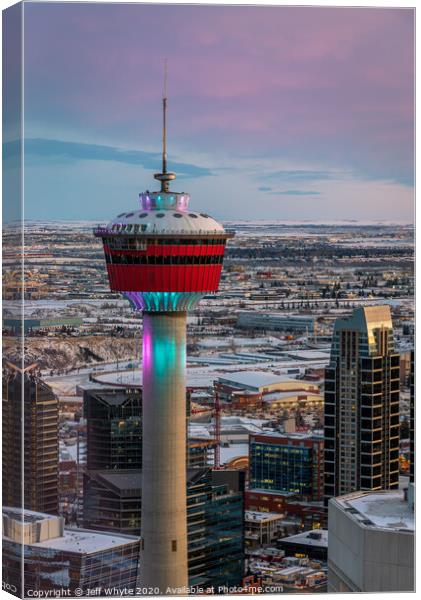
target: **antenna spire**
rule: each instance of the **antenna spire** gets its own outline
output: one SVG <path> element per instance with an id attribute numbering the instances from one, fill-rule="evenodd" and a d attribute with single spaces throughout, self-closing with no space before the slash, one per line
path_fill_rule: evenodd
<path id="1" fill-rule="evenodd" d="M 164 77 L 163 82 L 162 103 L 163 119 L 162 142 L 162 173 L 154 175 L 154 178 L 161 181 L 161 191 L 165 192 L 169 191 L 169 184 L 171 180 L 175 179 L 175 173 L 167 173 L 167 159 L 166 136 L 166 124 L 167 102 L 167 60 L 165 57 L 164 62 Z"/>
<path id="2" fill-rule="evenodd" d="M 162 173 L 165 174 L 167 173 L 167 163 L 166 140 L 166 121 L 167 99 L 167 58 L 164 61 L 164 70 L 163 93 L 162 101 L 163 107 L 163 137 L 162 141 L 163 145 L 162 160 Z"/>

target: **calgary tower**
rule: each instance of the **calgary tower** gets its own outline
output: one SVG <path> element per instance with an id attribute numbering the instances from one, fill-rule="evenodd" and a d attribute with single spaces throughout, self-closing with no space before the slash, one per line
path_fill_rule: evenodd
<path id="1" fill-rule="evenodd" d="M 105 227 L 96 228 L 93 235 L 102 238 L 111 291 L 120 291 L 130 302 L 133 308 L 143 312 L 143 347 L 142 362 L 143 384 L 142 408 L 143 420 L 143 444 L 141 537 L 142 541 L 141 564 L 141 585 L 155 595 L 181 593 L 188 586 L 186 494 L 186 312 L 195 307 L 204 295 L 218 291 L 226 240 L 234 235 L 207 214 L 189 211 L 189 194 L 170 191 L 170 183 L 177 176 L 167 170 L 166 137 L 166 120 L 167 98 L 164 90 L 163 105 L 163 135 L 162 172 L 154 176 L 160 183 L 160 191 L 140 193 L 140 209 L 121 213 Z"/>

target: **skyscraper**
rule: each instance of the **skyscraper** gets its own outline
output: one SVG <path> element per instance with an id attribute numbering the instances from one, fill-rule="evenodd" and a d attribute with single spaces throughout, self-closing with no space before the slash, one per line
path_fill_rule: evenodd
<path id="1" fill-rule="evenodd" d="M 415 351 L 412 349 L 410 359 L 410 419 L 410 472 L 408 494 L 408 500 L 411 507 L 414 508 L 415 466 L 415 383 L 414 379 L 415 375 L 414 371 L 415 365 Z"/>
<path id="2" fill-rule="evenodd" d="M 395 353 L 391 315 L 389 306 L 358 307 L 349 318 L 336 320 L 333 334 L 330 365 L 325 369 L 325 503 L 329 498 L 361 490 L 398 489 L 399 469 L 399 388 L 400 365 L 399 354 Z"/>
<path id="3" fill-rule="evenodd" d="M 142 390 L 138 387 L 124 388 L 111 386 L 103 389 L 84 389 L 84 409 L 83 413 L 87 423 L 87 471 L 100 470 L 111 470 L 120 472 L 127 470 L 142 470 Z M 199 438 L 189 438 L 187 442 L 187 466 L 192 467 L 206 467 L 214 463 L 214 456 L 215 441 Z"/>
<path id="4" fill-rule="evenodd" d="M 87 424 L 87 467 L 88 471 L 97 470 L 120 470 L 134 469 L 141 470 L 142 466 L 141 438 L 142 434 L 141 419 L 142 404 L 141 399 L 141 391 L 137 389 L 108 388 L 104 390 L 100 389 L 84 390 L 84 414 Z"/>
<path id="5" fill-rule="evenodd" d="M 140 193 L 140 209 L 121 213 L 105 227 L 98 227 L 93 234 L 102 239 L 111 290 L 123 292 L 135 310 L 143 311 L 143 345 L 142 362 L 143 386 L 142 415 L 143 425 L 142 448 L 142 516 L 141 585 L 165 593 L 180 593 L 187 585 L 186 446 L 186 311 L 192 309 L 205 294 L 217 292 L 226 242 L 232 235 L 206 213 L 189 212 L 189 194 L 170 191 L 170 183 L 176 175 L 167 171 L 166 134 L 166 111 L 167 99 L 163 97 L 163 137 L 162 172 L 154 176 L 161 184 L 160 191 Z"/>
<path id="6" fill-rule="evenodd" d="M 58 436 L 58 400 L 50 387 L 41 380 L 36 371 L 37 363 L 29 365 L 22 369 L 6 361 L 3 376 L 3 398 L 2 402 L 3 420 L 3 483 L 3 504 L 14 507 L 52 514 L 57 514 L 58 510 L 59 451 Z"/>

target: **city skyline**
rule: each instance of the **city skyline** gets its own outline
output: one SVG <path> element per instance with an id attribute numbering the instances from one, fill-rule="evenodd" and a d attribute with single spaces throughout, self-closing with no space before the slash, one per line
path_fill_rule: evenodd
<path id="1" fill-rule="evenodd" d="M 169 168 L 179 173 L 179 190 L 189 189 L 199 210 L 211 205 L 216 218 L 231 219 L 237 214 L 250 219 L 378 219 L 381 208 L 382 219 L 411 221 L 413 217 L 413 10 L 400 9 L 294 7 L 49 4 L 25 4 L 25 210 L 27 218 L 74 219 L 107 219 L 116 209 L 126 210 L 149 181 L 159 159 L 159 99 L 162 93 L 163 61 L 168 57 L 169 129 Z M 13 134 L 6 129 L 5 141 L 13 155 Z"/>
<path id="2" fill-rule="evenodd" d="M 5 80 L 3 314 L 3 589 L 16 596 L 39 597 L 145 596 L 413 591 L 415 583 L 415 323 L 413 123 L 413 9 L 372 9 L 33 2 L 26 0 L 5 11 Z"/>

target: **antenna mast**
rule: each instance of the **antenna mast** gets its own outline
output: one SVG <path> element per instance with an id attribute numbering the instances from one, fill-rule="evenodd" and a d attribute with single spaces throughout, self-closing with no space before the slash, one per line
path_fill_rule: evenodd
<path id="1" fill-rule="evenodd" d="M 165 174 L 167 173 L 167 163 L 166 140 L 166 121 L 167 99 L 167 59 L 165 59 L 164 64 L 164 71 L 163 94 L 162 102 L 163 106 L 163 137 L 162 141 L 163 145 L 162 160 L 162 173 Z"/>
<path id="2" fill-rule="evenodd" d="M 161 182 L 161 192 L 169 192 L 169 187 L 170 181 L 175 179 L 175 174 L 167 172 L 167 159 L 166 136 L 166 124 L 167 102 L 167 58 L 164 61 L 164 75 L 162 99 L 163 122 L 162 139 L 162 172 L 154 175 L 154 178 Z"/>

